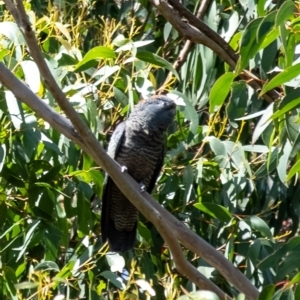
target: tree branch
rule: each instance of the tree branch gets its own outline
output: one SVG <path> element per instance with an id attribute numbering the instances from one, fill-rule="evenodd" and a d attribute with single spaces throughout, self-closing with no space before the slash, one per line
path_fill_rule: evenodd
<path id="1" fill-rule="evenodd" d="M 205 45 L 213 51 L 234 70 L 236 66 L 239 57 L 230 46 L 227 42 L 223 40 L 220 36 L 195 16 L 177 0 L 169 0 L 169 4 L 165 0 L 150 0 L 152 3 L 158 10 L 173 26 L 183 37 L 191 41 L 191 42 Z M 256 92 L 260 92 L 262 88 L 262 82 L 257 76 L 248 71 L 238 75 L 245 80 Z M 273 102 L 281 96 L 274 90 L 271 90 L 264 94 L 263 98 L 270 103 Z M 181 16 L 185 18 L 183 20 Z"/>
<path id="2" fill-rule="evenodd" d="M 189 274 L 189 280 L 190 278 L 196 285 L 202 289 L 207 290 L 213 291 L 221 299 L 231 300 L 231 298 L 223 292 L 220 288 L 215 285 L 197 270 L 194 266 L 187 262 L 182 252 L 180 245 L 177 240 L 170 225 L 165 223 L 161 215 L 157 213 L 157 221 L 158 225 L 157 229 L 167 244 L 171 253 L 173 259 L 177 270 L 184 275 Z"/>
<path id="3" fill-rule="evenodd" d="M 181 67 L 186 61 L 188 55 L 193 48 L 195 44 L 191 41 L 187 40 L 184 45 L 179 54 L 176 60 L 173 65 L 174 70 L 179 70 Z M 206 10 L 209 5 L 211 0 L 202 0 L 201 4 L 197 13 L 196 17 L 201 19 L 204 15 Z M 163 92 L 164 88 L 172 78 L 173 74 L 172 72 L 169 72 L 162 86 L 159 90 Z"/>
<path id="4" fill-rule="evenodd" d="M 173 26 L 183 37 L 187 39 L 193 41 L 191 42 L 202 44 L 208 47 L 212 50 L 233 69 L 234 69 L 236 65 L 236 61 L 230 57 L 224 48 L 223 48 L 214 41 L 201 32 L 199 29 L 182 20 L 179 12 L 165 1 L 155 0 L 150 0 L 159 11 Z"/>

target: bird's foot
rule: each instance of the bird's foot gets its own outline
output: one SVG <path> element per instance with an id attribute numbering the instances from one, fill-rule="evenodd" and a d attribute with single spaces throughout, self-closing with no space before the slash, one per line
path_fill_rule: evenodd
<path id="1" fill-rule="evenodd" d="M 146 191 L 146 187 L 144 183 L 142 182 L 139 183 L 140 187 L 140 191 L 141 193 Z"/>
<path id="2" fill-rule="evenodd" d="M 121 166 L 121 172 L 124 173 L 128 171 L 128 168 L 125 166 Z"/>

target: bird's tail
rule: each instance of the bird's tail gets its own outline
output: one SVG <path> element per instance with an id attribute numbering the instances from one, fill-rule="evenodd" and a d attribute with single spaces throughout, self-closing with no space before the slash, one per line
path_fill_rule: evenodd
<path id="1" fill-rule="evenodd" d="M 120 231 L 116 229 L 114 224 L 112 220 L 110 220 L 107 233 L 107 238 L 110 248 L 111 251 L 118 252 L 124 252 L 133 248 L 135 243 L 136 235 L 137 223 L 136 221 L 135 225 L 132 230 L 129 231 L 125 230 Z"/>
<path id="2" fill-rule="evenodd" d="M 113 181 L 108 177 L 102 198 L 101 230 L 103 243 L 108 241 L 111 251 L 120 252 L 124 252 L 133 248 L 135 243 L 137 226 L 138 212 L 137 210 L 129 201 L 118 189 L 116 194 L 116 188 Z"/>

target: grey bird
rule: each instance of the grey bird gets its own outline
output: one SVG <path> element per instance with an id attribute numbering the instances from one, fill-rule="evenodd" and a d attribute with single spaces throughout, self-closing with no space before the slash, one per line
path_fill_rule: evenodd
<path id="1" fill-rule="evenodd" d="M 166 96 L 154 96 L 141 101 L 137 104 L 127 120 L 119 124 L 113 133 L 108 148 L 108 154 L 122 166 L 126 168 L 128 173 L 139 183 L 143 185 L 148 193 L 151 193 L 162 167 L 165 151 L 165 133 L 174 120 L 176 109 L 175 102 Z M 102 201 L 101 230 L 103 243 L 108 241 L 111 251 L 124 252 L 133 248 L 135 242 L 138 217 L 138 211 L 134 206 L 122 193 L 114 183 L 111 178 L 107 175 L 103 192 Z"/>

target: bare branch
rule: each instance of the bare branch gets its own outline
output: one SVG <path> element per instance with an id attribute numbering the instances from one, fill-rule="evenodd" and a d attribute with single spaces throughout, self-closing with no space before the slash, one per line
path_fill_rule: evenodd
<path id="1" fill-rule="evenodd" d="M 150 0 L 159 11 L 173 26 L 183 37 L 191 41 L 191 42 L 205 45 L 213 51 L 234 70 L 236 67 L 237 61 L 239 57 L 230 46 L 230 45 L 223 40 L 220 36 L 195 16 L 177 0 L 169 0 L 170 4 L 169 4 L 164 0 Z M 238 75 L 243 79 L 257 92 L 260 92 L 262 88 L 262 83 L 257 76 L 248 71 Z M 269 102 L 273 102 L 281 96 L 274 90 L 271 90 L 263 95 L 264 99 Z M 184 16 L 185 20 L 180 16 Z"/>
<path id="2" fill-rule="evenodd" d="M 173 7 L 165 1 L 157 0 L 150 0 L 156 7 L 159 11 L 173 26 L 183 37 L 193 42 L 193 43 L 197 43 L 202 44 L 208 47 L 212 50 L 224 61 L 233 69 L 235 69 L 236 63 L 236 59 L 233 59 L 226 51 L 226 49 L 222 48 L 220 45 L 210 38 L 208 37 L 197 28 L 195 26 L 191 26 L 187 21 L 182 20 L 180 13 Z"/>
<path id="3" fill-rule="evenodd" d="M 192 14 L 189 10 L 178 1 L 176 0 L 168 0 L 171 5 L 177 10 L 177 12 L 188 20 L 192 26 L 194 26 L 207 37 L 213 41 L 217 44 L 223 49 L 225 50 L 228 55 L 229 60 L 229 56 L 234 62 L 237 62 L 238 57 L 228 43 L 223 39 L 219 36 L 219 34 L 212 30 L 211 30 L 209 26 L 208 26 L 198 18 Z"/>
<path id="4" fill-rule="evenodd" d="M 188 55 L 193 48 L 195 44 L 191 41 L 187 40 L 184 45 L 179 54 L 176 60 L 173 65 L 174 70 L 179 70 L 186 61 Z M 208 6 L 211 0 L 206 0 L 202 1 L 196 16 L 197 18 L 201 18 L 203 17 Z M 169 72 L 161 88 L 160 87 L 160 91 L 163 91 L 165 86 L 167 85 L 171 78 L 172 78 L 173 74 L 172 72 Z"/>

